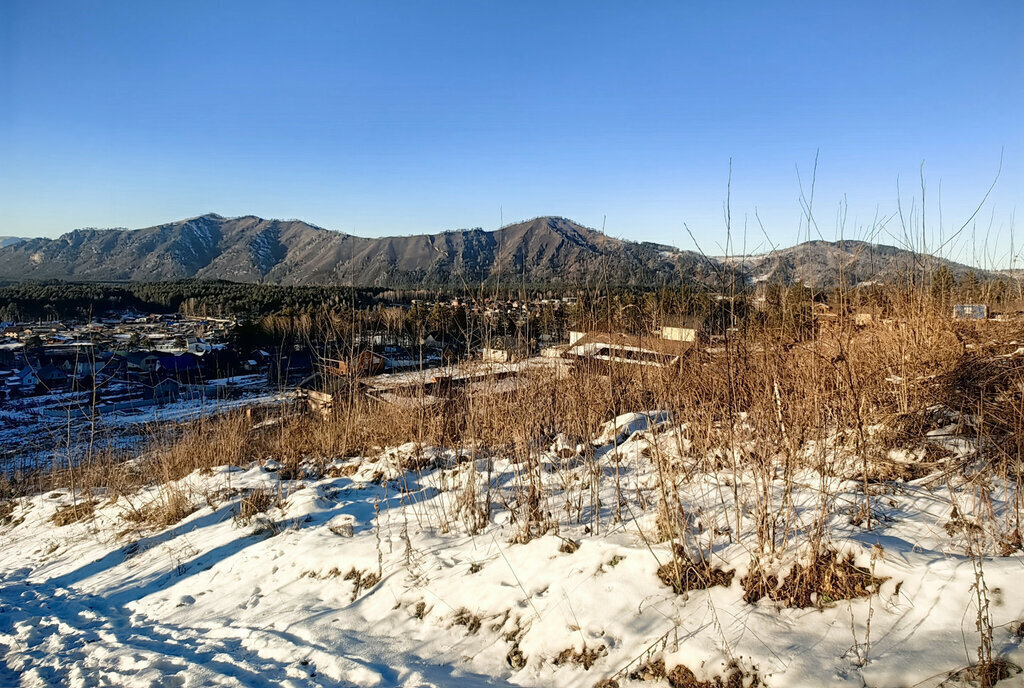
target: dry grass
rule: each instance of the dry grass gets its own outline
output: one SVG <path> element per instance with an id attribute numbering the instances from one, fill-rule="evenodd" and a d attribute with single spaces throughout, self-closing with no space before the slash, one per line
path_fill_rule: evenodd
<path id="1" fill-rule="evenodd" d="M 184 489 L 167 483 L 160 490 L 157 496 L 149 502 L 137 508 L 130 506 L 123 514 L 123 518 L 128 521 L 155 529 L 163 529 L 176 524 L 196 510 L 197 506 Z"/>
<path id="2" fill-rule="evenodd" d="M 784 341 L 772 330 L 753 327 L 738 334 L 727 351 L 695 352 L 680 370 L 613 370 L 613 379 L 582 371 L 556 376 L 553 372 L 523 377 L 516 393 L 457 397 L 443 407 L 393 406 L 359 396 L 343 402 L 331 417 L 285 414 L 281 422 L 257 430 L 243 412 L 232 413 L 184 424 L 155 427 L 148 447 L 140 459 L 127 465 L 119 454 L 97 455 L 74 476 L 81 486 L 105 486 L 124 491 L 153 480 L 178 479 L 194 471 L 273 458 L 284 466 L 283 478 L 299 477 L 301 465 L 326 466 L 334 457 L 363 455 L 411 441 L 436 446 L 476 446 L 492 453 L 505 452 L 529 461 L 558 434 L 573 444 L 592 438 L 603 423 L 620 413 L 662 407 L 687 427 L 691 455 L 701 455 L 735 442 L 735 414 L 745 414 L 753 436 L 763 445 L 792 447 L 793 453 L 807 442 L 844 427 L 855 432 L 874 423 L 887 425 L 887 432 L 862 441 L 874 443 L 878 457 L 886 449 L 922 439 L 929 424 L 927 410 L 939 404 L 957 412 L 973 410 L 983 401 L 985 431 L 1008 437 L 1020 434 L 1020 399 L 1024 357 L 996 359 L 987 351 L 966 350 L 953 322 L 926 316 L 903 321 L 903 326 L 831 332 L 803 342 Z M 71 478 L 63 468 L 51 474 L 52 486 L 68 484 Z M 408 470 L 425 468 L 411 463 Z"/>
<path id="3" fill-rule="evenodd" d="M 272 508 L 281 504 L 280 495 L 276 494 L 265 488 L 259 488 L 251 491 L 240 500 L 235 518 L 238 523 L 242 525 L 247 525 L 258 515 L 266 512 Z"/>
<path id="4" fill-rule="evenodd" d="M 627 674 L 631 681 L 654 682 L 666 682 L 673 688 L 751 688 L 761 685 L 760 678 L 757 673 L 748 673 L 735 666 L 731 667 L 724 676 L 716 676 L 707 680 L 698 680 L 694 672 L 684 665 L 677 665 L 668 670 L 663 659 L 655 658 L 642 664 Z M 614 678 L 597 683 L 595 688 L 616 688 L 620 684 Z"/>
<path id="5" fill-rule="evenodd" d="M 760 685 L 760 680 L 757 674 L 746 675 L 737 668 L 733 668 L 724 677 L 716 676 L 707 680 L 698 680 L 694 672 L 684 665 L 678 665 L 668 672 L 667 678 L 669 685 L 673 688 L 747 688 Z"/>
<path id="6" fill-rule="evenodd" d="M 807 563 L 796 565 L 780 584 L 777 577 L 766 574 L 759 570 L 752 571 L 743 581 L 746 601 L 752 603 L 765 596 L 786 606 L 795 607 L 826 607 L 837 601 L 865 597 L 878 591 L 878 587 L 888 579 L 875 576 L 870 570 L 854 565 L 852 555 L 841 556 L 833 550 L 826 550 Z"/>
<path id="7" fill-rule="evenodd" d="M 467 631 L 471 636 L 475 634 L 481 629 L 482 621 L 480 617 L 472 613 L 467 608 L 461 608 L 455 612 L 453 624 L 466 627 Z"/>
<path id="8" fill-rule="evenodd" d="M 690 591 L 701 590 L 716 586 L 729 586 L 735 574 L 734 571 L 725 571 L 706 562 L 693 562 L 681 548 L 677 548 L 672 559 L 658 568 L 657 574 L 659 579 L 666 585 L 670 586 L 676 594 L 685 594 Z"/>
<path id="9" fill-rule="evenodd" d="M 362 592 L 371 588 L 377 584 L 380 580 L 380 574 L 370 571 L 361 571 L 353 568 L 342 579 L 353 583 L 352 601 L 356 600 Z"/>
<path id="10" fill-rule="evenodd" d="M 95 510 L 98 502 L 94 500 L 86 500 L 62 506 L 57 509 L 50 520 L 56 526 L 61 527 L 85 520 L 93 518 Z"/>
<path id="11" fill-rule="evenodd" d="M 602 645 L 595 647 L 589 647 L 584 644 L 583 648 L 580 651 L 573 648 L 567 648 L 559 653 L 552 662 L 557 665 L 570 663 L 582 666 L 584 670 L 589 670 L 599 659 L 607 654 L 607 650 L 606 646 Z"/>
<path id="12" fill-rule="evenodd" d="M 980 503 L 966 507 L 979 521 L 950 518 L 950 535 L 969 540 L 972 554 L 1017 552 L 1021 544 L 1020 489 L 1024 481 L 1024 359 L 1013 342 L 1024 342 L 1024 326 L 989 323 L 964 326 L 926 304 L 916 293 L 890 295 L 895 322 L 859 328 L 847 323 L 816 332 L 795 333 L 750 319 L 716 345 L 691 352 L 677 370 L 622 366 L 605 375 L 583 368 L 553 368 L 522 375 L 515 390 L 454 397 L 440 406 L 385 404 L 357 394 L 339 402 L 328 417 L 281 410 L 278 422 L 257 428 L 241 411 L 183 424 L 155 427 L 146 450 L 130 463 L 117 453 L 102 453 L 72 470 L 63 468 L 35 478 L 34 489 L 104 487 L 119 495 L 227 464 L 244 466 L 271 458 L 280 463 L 279 478 L 286 482 L 310 475 L 352 476 L 360 459 L 409 442 L 445 450 L 452 463 L 498 456 L 512 460 L 516 473 L 504 495 L 514 528 L 510 540 L 521 543 L 569 524 L 596 535 L 626 518 L 619 508 L 629 499 L 642 511 L 658 510 L 648 541 L 701 542 L 691 557 L 678 553 L 658 569 L 658 577 L 679 594 L 731 583 L 733 574 L 705 564 L 705 554 L 724 541 L 750 544 L 751 572 L 742 582 L 749 603 L 766 597 L 787 606 L 812 607 L 875 594 L 882 581 L 835 551 L 828 522 L 836 507 L 824 478 L 855 479 L 863 488 L 845 523 L 868 530 L 876 526 L 878 494 L 901 482 L 924 480 L 976 485 Z M 672 420 L 662 430 L 645 432 L 643 457 L 655 471 L 658 486 L 649 493 L 619 482 L 615 451 L 599 456 L 590 441 L 616 415 L 660 408 Z M 488 526 L 494 497 L 489 474 L 475 468 L 453 497 L 450 513 L 427 515 L 442 532 L 460 525 L 473 534 Z M 683 507 L 685 489 L 698 477 L 712 475 L 731 493 L 737 509 L 725 525 L 703 524 Z M 821 476 L 817 508 L 801 521 L 793 504 L 793 487 L 800 472 Z M 174 523 L 187 513 L 186 501 L 168 493 L 158 505 L 139 509 L 139 520 L 156 525 Z M 238 518 L 245 523 L 272 508 L 280 497 L 264 490 L 245 495 Z M 976 452 L 954 457 L 930 433 L 941 431 L 970 438 Z M 733 685 L 737 671 L 712 682 L 699 682 L 678 666 L 662 677 L 679 686 Z M 1003 503 L 1014 505 L 998 523 L 984 506 L 993 478 L 1000 478 Z M 400 456 L 398 468 L 415 473 L 436 467 L 439 454 Z M 759 563 L 789 560 L 795 551 L 817 552 L 811 561 L 784 571 L 763 569 Z M 375 573 L 352 570 L 344 578 L 353 582 L 353 599 L 377 582 Z M 86 503 L 60 514 L 62 523 L 89 517 L 91 507 Z M 563 495 L 556 497 L 547 489 L 547 474 L 566 475 Z M 556 442 L 583 450 L 553 461 L 547 449 Z M 618 500 L 600 505 L 598 495 L 613 482 Z M 507 661 L 519 669 L 527 660 L 514 644 Z M 563 551 L 570 554 L 580 542 L 563 540 Z M 340 468 L 327 468 L 338 457 L 352 458 Z M 0 486 L 7 496 L 20 492 L 9 484 Z"/>
<path id="13" fill-rule="evenodd" d="M 16 505 L 13 500 L 8 500 L 0 502 L 0 525 L 7 525 L 11 523 L 13 518 L 13 513 Z"/>
<path id="14" fill-rule="evenodd" d="M 924 306 L 911 294 L 893 311 L 901 316 L 894 325 L 830 327 L 814 336 L 795 337 L 752 321 L 731 334 L 725 346 L 694 350 L 679 369 L 661 370 L 641 366 L 612 369 L 606 377 L 586 369 L 546 370 L 521 376 L 516 391 L 456 396 L 440 406 L 388 405 L 354 393 L 326 417 L 281 410 L 273 424 L 258 426 L 242 412 L 154 427 L 148 447 L 130 462 L 117 452 L 101 452 L 73 470 L 62 468 L 34 478 L 36 488 L 106 489 L 125 496 L 147 484 L 172 482 L 192 472 L 273 459 L 282 466 L 277 475 L 283 482 L 309 475 L 352 475 L 358 468 L 358 458 L 339 468 L 329 467 L 337 457 L 375 456 L 385 447 L 410 443 L 458 450 L 462 455 L 511 457 L 520 467 L 516 496 L 509 504 L 517 529 L 514 539 L 520 543 L 557 528 L 556 512 L 575 519 L 601 517 L 578 497 L 573 504 L 553 505 L 541 487 L 541 456 L 554 441 L 585 448 L 563 464 L 593 466 L 595 483 L 585 488 L 594 495 L 603 479 L 589 443 L 607 421 L 621 413 L 658 408 L 670 414 L 673 429 L 660 439 L 652 438 L 645 452 L 664 481 L 657 494 L 659 531 L 651 539 L 684 541 L 690 528 L 677 492 L 694 474 L 711 471 L 753 474 L 761 494 L 752 495 L 759 561 L 798 543 L 785 496 L 780 503 L 767 493 L 770 484 L 806 468 L 863 482 L 865 498 L 852 522 L 872 528 L 871 484 L 997 470 L 1013 484 L 1020 484 L 1024 451 L 1024 359 L 1009 342 L 1024 341 L 1024 327 L 993 323 L 966 327 Z M 479 476 L 465 485 L 456 502 L 457 518 L 473 533 L 485 527 L 490 513 L 488 478 Z M 984 468 L 955 463 L 927 434 L 951 424 L 975 438 Z M 403 456 L 401 469 L 414 472 L 432 468 L 434 456 Z M 1000 525 L 1000 542 L 1011 543 L 1021 527 L 1015 522 Z M 814 548 L 823 552 L 822 531 L 801 529 Z M 666 457 L 665 442 L 687 457 L 685 464 Z M 914 460 L 892 460 L 890 450 L 912 453 Z M 734 540 L 742 536 L 738 529 L 725 537 Z"/>

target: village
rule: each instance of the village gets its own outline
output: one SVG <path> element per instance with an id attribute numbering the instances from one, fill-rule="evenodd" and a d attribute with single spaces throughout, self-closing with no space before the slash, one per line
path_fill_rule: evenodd
<path id="1" fill-rule="evenodd" d="M 241 408 L 259 414 L 264 408 L 286 404 L 288 413 L 330 414 L 354 394 L 380 404 L 422 408 L 443 408 L 462 398 L 516 393 L 518 376 L 538 371 L 564 375 L 576 369 L 605 375 L 618 371 L 672 371 L 698 351 L 712 358 L 721 353 L 730 332 L 736 332 L 735 317 L 665 317 L 658 326 L 639 331 L 592 319 L 570 324 L 565 300 L 523 301 L 485 303 L 484 323 L 502 319 L 512 327 L 474 332 L 435 330 L 413 336 L 406 332 L 382 329 L 362 331 L 330 346 L 315 343 L 250 346 L 236 334 L 239 323 L 235 318 L 200 317 L 181 314 L 109 313 L 85 322 L 0 323 L 0 433 L 6 441 L 0 458 L 6 471 L 36 466 L 112 443 L 125 447 L 142 438 L 149 422 L 188 420 Z M 876 307 L 838 308 L 823 302 L 810 304 L 808 314 L 818 334 L 844 327 L 899 327 L 899 316 Z M 949 309 L 951 318 L 965 320 L 1019 318 L 1019 308 L 1004 306 L 992 313 L 986 304 L 957 304 Z M 410 303 L 407 309 L 474 308 L 474 304 L 448 300 Z M 538 327 L 542 307 L 559 314 L 556 325 Z"/>
<path id="2" fill-rule="evenodd" d="M 550 327 L 531 332 L 522 328 L 531 309 L 550 304 L 546 301 L 489 305 L 484 316 L 514 318 L 515 334 L 502 334 L 429 331 L 416 338 L 396 331 L 362 332 L 329 351 L 310 342 L 307 346 L 243 348 L 229 336 L 238 321 L 233 318 L 196 317 L 176 314 L 111 313 L 84 323 L 48 322 L 0 324 L 0 402 L 72 393 L 86 394 L 99 411 L 116 411 L 166 403 L 199 396 L 231 397 L 233 389 L 256 387 L 259 380 L 274 388 L 314 387 L 318 381 L 338 376 L 366 378 L 433 369 L 470 361 L 492 364 L 514 363 L 533 358 L 583 360 L 664 366 L 675 363 L 699 342 L 714 343 L 735 323 L 714 329 L 706 319 L 693 316 L 669 318 L 643 336 L 592 320 L 583 327 Z M 819 331 L 848 323 L 858 326 L 896 324 L 900 318 L 877 307 L 837 309 L 825 302 L 814 302 L 808 314 Z M 951 317 L 963 320 L 1009 319 L 1020 315 L 1020 308 L 1005 306 L 991 310 L 986 304 L 957 304 L 952 307 Z M 426 308 L 467 306 L 458 299 L 425 303 Z M 755 300 L 755 306 L 763 308 L 763 298 Z"/>

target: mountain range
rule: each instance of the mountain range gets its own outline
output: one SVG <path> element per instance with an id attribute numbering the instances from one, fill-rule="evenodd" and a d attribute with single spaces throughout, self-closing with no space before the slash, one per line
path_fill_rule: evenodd
<path id="1" fill-rule="evenodd" d="M 560 287 L 605 284 L 646 287 L 685 282 L 714 285 L 733 272 L 748 281 L 804 282 L 820 287 L 897 279 L 919 269 L 924 259 L 930 267 L 945 265 L 959 278 L 972 270 L 969 266 L 889 246 L 847 240 L 838 242 L 813 241 L 759 256 L 726 259 L 647 242 L 635 242 L 611 237 L 561 217 L 541 217 L 491 230 L 477 228 L 421 235 L 366 238 L 330 230 L 297 220 L 269 220 L 251 216 L 229 218 L 212 214 L 141 229 L 78 229 L 53 239 L 0 237 L 0 280 L 151 281 L 194 278 L 284 284 L 329 284 L 364 287 L 429 288 L 470 286 L 478 283 Z M 975 270 L 981 279 L 995 274 Z"/>

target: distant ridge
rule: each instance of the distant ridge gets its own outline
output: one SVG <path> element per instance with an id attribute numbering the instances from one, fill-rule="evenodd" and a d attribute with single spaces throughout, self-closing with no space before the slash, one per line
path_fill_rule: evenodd
<path id="1" fill-rule="evenodd" d="M 801 282 L 816 287 L 829 288 L 843 284 L 849 286 L 871 282 L 887 283 L 906 279 L 912 275 L 920 276 L 922 270 L 929 271 L 945 265 L 958 280 L 973 271 L 979 279 L 993 279 L 999 276 L 997 272 L 984 270 L 948 260 L 891 246 L 856 240 L 833 241 L 813 240 L 798 245 L 777 250 L 772 253 L 740 259 L 738 267 L 754 282 L 776 282 L 786 284 Z"/>
<path id="2" fill-rule="evenodd" d="M 479 228 L 445 231 L 437 234 L 365 238 L 325 229 L 299 220 L 269 220 L 249 215 L 229 218 L 213 213 L 142 229 L 78 229 L 56 238 L 0 239 L 0 280 L 151 281 L 192 278 L 283 284 L 329 284 L 364 287 L 431 288 L 470 286 L 481 283 L 557 287 L 609 283 L 617 286 L 648 287 L 685 282 L 716 284 L 724 270 L 735 270 L 747 281 L 805 282 L 825 288 L 839 284 L 840 274 L 846 284 L 890 280 L 912 273 L 924 258 L 935 267 L 944 263 L 959 278 L 973 268 L 892 247 L 853 241 L 834 242 L 814 241 L 761 256 L 727 261 L 663 245 L 612 238 L 562 217 L 540 217 L 488 231 Z M 980 279 L 997 274 L 975 269 Z"/>

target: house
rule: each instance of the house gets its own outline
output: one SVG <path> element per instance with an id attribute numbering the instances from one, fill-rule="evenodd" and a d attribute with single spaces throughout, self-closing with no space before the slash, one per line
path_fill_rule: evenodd
<path id="1" fill-rule="evenodd" d="M 853 310 L 853 318 L 855 326 L 864 327 L 875 325 L 882 321 L 882 312 L 880 308 L 875 306 L 867 306 L 857 308 Z"/>
<path id="2" fill-rule="evenodd" d="M 827 303 L 819 302 L 815 302 L 811 304 L 811 316 L 815 325 L 820 332 L 827 331 L 840 325 L 845 319 L 840 317 L 840 314 Z"/>
<path id="3" fill-rule="evenodd" d="M 505 363 L 513 360 L 511 352 L 505 349 L 496 347 L 484 347 L 481 351 L 481 360 L 485 362 L 498 363 Z"/>
<path id="4" fill-rule="evenodd" d="M 1024 316 L 1024 301 L 1013 301 L 1013 302 L 998 304 L 992 306 L 989 310 L 989 316 L 997 319 L 1006 320 L 1019 318 Z"/>
<path id="5" fill-rule="evenodd" d="M 21 342 L 10 341 L 0 338 L 0 365 L 9 366 L 13 364 L 16 359 L 22 355 L 24 346 Z"/>
<path id="6" fill-rule="evenodd" d="M 388 344 L 372 348 L 373 353 L 384 357 L 385 361 L 385 372 L 396 372 L 409 370 L 424 367 L 424 362 L 421 357 L 416 355 L 401 345 L 393 344 Z"/>
<path id="7" fill-rule="evenodd" d="M 386 369 L 388 360 L 383 353 L 379 353 L 371 349 L 365 349 L 347 359 L 329 360 L 327 367 L 327 371 L 336 375 L 370 376 L 383 373 Z"/>
<path id="8" fill-rule="evenodd" d="M 206 379 L 214 379 L 232 376 L 243 368 L 236 352 L 230 349 L 222 348 L 213 348 L 202 356 L 198 360 Z"/>
<path id="9" fill-rule="evenodd" d="M 158 354 L 157 364 L 154 370 L 159 376 L 171 376 L 179 380 L 187 379 L 197 381 L 201 376 L 199 358 L 193 354 L 187 353 L 179 354 Z"/>
<path id="10" fill-rule="evenodd" d="M 695 343 L 691 341 L 669 339 L 653 336 L 644 337 L 620 333 L 589 332 L 572 343 L 562 356 L 579 364 L 589 364 L 599 368 L 604 368 L 610 365 L 644 366 L 666 368 L 679 365 L 685 355 L 695 348 Z"/>
<path id="11" fill-rule="evenodd" d="M 325 360 L 325 371 L 332 374 L 347 376 L 370 376 L 386 373 L 392 373 L 430 367 L 441 362 L 441 356 L 429 350 L 423 349 L 418 357 L 402 346 L 394 344 L 386 344 L 363 349 L 347 358 Z"/>
<path id="12" fill-rule="evenodd" d="M 301 380 L 314 372 L 314 363 L 312 354 L 307 351 L 290 351 L 282 352 L 275 357 L 271 357 L 267 372 L 268 381 L 275 384 L 292 380 Z"/>
<path id="13" fill-rule="evenodd" d="M 445 363 L 452 363 L 467 355 L 467 343 L 463 340 L 446 333 L 430 333 L 421 340 L 421 346 L 424 351 L 424 356 L 430 358 L 438 358 Z"/>
<path id="14" fill-rule="evenodd" d="M 411 409 L 444 408 L 454 400 L 466 398 L 517 394 L 523 389 L 517 370 L 496 370 L 489 368 L 479 369 L 454 366 L 443 374 L 432 375 L 426 371 L 394 376 L 379 376 L 360 384 L 359 391 L 371 399 L 395 406 Z"/>
<path id="15" fill-rule="evenodd" d="M 668 317 L 659 330 L 660 337 L 665 340 L 696 343 L 705 333 L 705 318 L 694 316 L 679 316 L 677 317 Z"/>
<path id="16" fill-rule="evenodd" d="M 211 351 L 213 347 L 210 343 L 201 338 L 193 337 L 188 337 L 186 340 L 186 351 L 195 355 L 201 356 Z"/>
<path id="17" fill-rule="evenodd" d="M 259 372 L 266 372 L 272 358 L 269 352 L 257 349 L 248 352 L 247 354 L 239 354 L 238 364 L 243 371 L 252 373 Z"/>
<path id="18" fill-rule="evenodd" d="M 157 353 L 149 351 L 133 351 L 121 355 L 126 362 L 128 371 L 132 372 L 149 374 L 155 371 L 160 358 Z"/>
<path id="19" fill-rule="evenodd" d="M 83 360 L 75 362 L 67 362 L 59 367 L 75 379 L 96 378 L 101 371 L 108 369 L 108 372 L 113 372 L 117 366 L 112 364 L 110 360 Z"/>
<path id="20" fill-rule="evenodd" d="M 347 380 L 336 375 L 324 374 L 314 374 L 302 380 L 296 388 L 296 399 L 305 402 L 311 411 L 324 415 L 328 415 L 334 410 L 336 403 L 353 395 L 357 388 Z"/>
<path id="21" fill-rule="evenodd" d="M 49 388 L 59 386 L 67 382 L 67 374 L 60 368 L 54 365 L 44 365 L 36 370 L 35 373 L 38 382 Z"/>
<path id="22" fill-rule="evenodd" d="M 16 371 L 9 369 L 0 369 L 0 398 L 6 399 L 15 393 L 20 392 L 20 380 L 15 375 Z"/>
<path id="23" fill-rule="evenodd" d="M 39 383 L 39 379 L 36 374 L 35 370 L 30 366 L 25 366 L 7 376 L 7 386 L 24 394 L 29 394 L 35 391 Z"/>
<path id="24" fill-rule="evenodd" d="M 505 336 L 503 337 L 493 338 L 487 342 L 487 346 L 481 349 L 481 360 L 486 362 L 503 363 L 524 359 L 536 354 L 537 350 L 535 342 L 516 336 Z"/>
<path id="25" fill-rule="evenodd" d="M 177 401 L 180 397 L 180 390 L 181 386 L 179 382 L 169 377 L 165 377 L 154 384 L 143 384 L 143 399 L 161 405 Z"/>
<path id="26" fill-rule="evenodd" d="M 986 320 L 988 317 L 988 309 L 987 305 L 981 304 L 958 304 L 953 306 L 953 319 L 962 320 Z"/>

